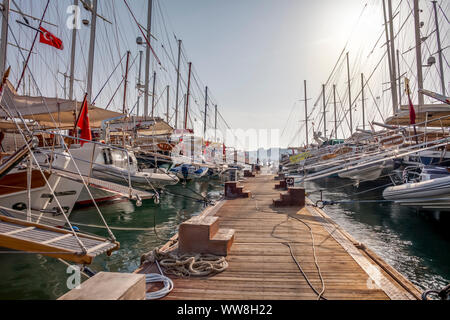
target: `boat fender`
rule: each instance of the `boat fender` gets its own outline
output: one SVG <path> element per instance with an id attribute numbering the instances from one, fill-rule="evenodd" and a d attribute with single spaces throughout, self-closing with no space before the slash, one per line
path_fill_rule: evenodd
<path id="1" fill-rule="evenodd" d="M 160 204 L 160 199 L 158 194 L 155 194 L 154 198 L 154 202 L 156 205 Z"/>

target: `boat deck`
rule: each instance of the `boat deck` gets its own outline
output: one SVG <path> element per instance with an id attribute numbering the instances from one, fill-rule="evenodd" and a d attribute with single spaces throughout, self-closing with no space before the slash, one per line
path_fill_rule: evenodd
<path id="1" fill-rule="evenodd" d="M 74 181 L 78 182 L 83 183 L 83 179 L 88 186 L 100 189 L 106 191 L 111 192 L 123 197 L 126 197 L 133 200 L 140 199 L 140 200 L 153 199 L 154 193 L 137 189 L 135 189 L 112 182 L 94 178 L 85 176 L 81 176 L 77 174 L 61 170 L 56 169 L 52 169 L 54 173 L 61 177 Z M 128 177 L 124 177 L 124 182 L 125 180 Z"/>
<path id="2" fill-rule="evenodd" d="M 86 253 L 83 252 L 74 234 L 70 231 L 8 217 L 0 215 L 0 247 L 27 252 L 39 253 L 50 257 L 59 258 L 81 264 L 90 264 L 96 256 L 106 253 L 109 255 L 113 251 L 119 249 L 119 243 L 102 238 L 78 233 L 76 235 L 86 249 Z"/>
<path id="3" fill-rule="evenodd" d="M 275 181 L 273 175 L 258 175 L 254 178 L 247 178 L 244 183 L 245 189 L 252 192 L 252 198 L 246 199 L 224 200 L 202 214 L 219 216 L 220 228 L 231 228 L 235 230 L 235 240 L 227 257 L 230 266 L 224 272 L 208 278 L 174 278 L 174 289 L 165 299 L 217 300 L 242 299 L 270 300 L 279 299 L 288 300 L 317 299 L 318 295 L 312 289 L 294 261 L 287 243 L 291 245 L 292 251 L 304 272 L 317 292 L 322 292 L 322 287 L 318 270 L 314 262 L 314 250 L 325 285 L 323 296 L 327 299 L 378 300 L 396 299 L 403 300 L 418 299 L 421 293 L 398 272 L 384 262 L 371 251 L 355 241 L 344 231 L 339 228 L 322 210 L 315 208 L 309 200 L 307 206 L 301 209 L 293 207 L 276 208 L 272 207 L 272 199 L 278 199 L 281 193 L 274 189 Z M 155 265 L 145 263 L 136 273 L 155 273 Z M 166 248 L 172 243 L 167 243 Z"/>

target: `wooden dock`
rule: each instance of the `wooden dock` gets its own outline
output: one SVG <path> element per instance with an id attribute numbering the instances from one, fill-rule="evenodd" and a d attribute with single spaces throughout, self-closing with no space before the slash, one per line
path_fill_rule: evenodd
<path id="1" fill-rule="evenodd" d="M 235 240 L 227 257 L 230 267 L 225 271 L 209 278 L 172 278 L 174 282 L 174 290 L 164 299 L 225 300 L 233 299 L 242 300 L 273 300 L 277 299 L 288 300 L 315 299 L 319 297 L 308 284 L 292 256 L 288 243 L 301 268 L 317 292 L 322 292 L 322 284 L 314 258 L 312 234 L 314 239 L 314 248 L 318 264 L 325 286 L 323 297 L 330 300 L 342 299 L 361 300 L 411 300 L 420 298 L 420 293 L 415 286 L 371 251 L 360 244 L 338 226 L 321 210 L 313 206 L 308 199 L 305 208 L 288 207 L 274 208 L 271 201 L 280 197 L 280 191 L 274 189 L 275 181 L 273 175 L 259 175 L 246 179 L 243 185 L 252 193 L 252 197 L 221 201 L 216 206 L 205 211 L 202 215 L 216 215 L 219 219 L 221 228 L 235 229 Z M 156 270 L 154 265 L 146 263 L 136 273 L 152 273 Z"/>

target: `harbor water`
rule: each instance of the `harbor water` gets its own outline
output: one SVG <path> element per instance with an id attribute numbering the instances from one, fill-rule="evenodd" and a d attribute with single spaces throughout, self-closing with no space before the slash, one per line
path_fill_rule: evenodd
<path id="1" fill-rule="evenodd" d="M 369 247 L 421 289 L 440 288 L 446 285 L 450 279 L 450 251 L 443 249 L 450 246 L 449 218 L 443 214 L 439 217 L 432 213 L 426 214 L 393 204 L 381 203 L 356 203 L 328 206 L 324 209 L 329 216 L 356 239 Z M 224 188 L 220 181 L 210 181 L 190 183 L 185 186 L 178 186 L 169 189 L 172 194 L 162 194 L 160 205 L 156 205 L 151 201 L 145 201 L 142 207 L 137 207 L 131 202 L 127 201 L 101 206 L 102 213 L 111 227 L 128 228 L 149 228 L 144 231 L 133 231 L 113 230 L 122 247 L 110 257 L 102 256 L 96 258 L 90 268 L 95 271 L 132 272 L 139 267 L 141 255 L 166 242 L 168 238 L 175 234 L 180 223 L 201 212 L 204 208 L 202 203 L 194 200 L 200 198 L 199 194 L 206 195 L 213 199 L 219 199 Z M 15 253 L 11 251 L 0 254 L 1 263 L 0 268 L 0 299 L 56 299 L 67 291 L 67 266 L 55 259 L 33 254 Z M 373 188 L 369 183 L 361 184 L 359 189 L 347 184 L 347 180 L 330 178 L 307 184 L 307 190 L 310 198 L 316 202 L 320 197 L 319 190 L 323 190 L 324 200 L 373 199 L 381 199 L 381 190 L 370 191 L 355 198 L 354 193 Z M 93 208 L 74 210 L 71 218 L 75 226 L 79 222 L 81 231 L 106 236 L 106 230 L 80 225 L 101 225 L 99 217 Z"/>
<path id="2" fill-rule="evenodd" d="M 212 200 L 220 198 L 224 188 L 219 180 L 212 180 L 201 182 L 191 182 L 185 186 L 179 185 L 169 188 L 170 194 L 161 194 L 161 204 L 157 205 L 151 200 L 144 201 L 142 207 L 136 207 L 133 202 L 125 201 L 100 206 L 101 211 L 110 227 L 129 228 L 148 228 L 148 231 L 132 231 L 112 230 L 120 244 L 120 249 L 114 252 L 110 257 L 103 255 L 96 257 L 93 264 L 89 266 L 93 271 L 124 272 L 132 272 L 139 267 L 141 255 L 164 243 L 177 232 L 179 224 L 202 212 L 204 204 L 195 200 L 207 195 Z M 66 282 L 70 274 L 67 273 L 67 266 L 58 260 L 40 255 L 10 252 L 6 253 L 0 253 L 0 300 L 11 299 L 56 299 L 68 291 Z M 84 225 L 102 225 L 97 211 L 93 208 L 77 209 L 70 215 L 74 226 L 78 226 L 81 232 L 94 234 L 104 237 L 108 236 L 106 230 L 78 225 L 77 222 Z M 87 279 L 82 275 L 82 281 Z M 0 251 L 6 251 L 0 247 Z"/>

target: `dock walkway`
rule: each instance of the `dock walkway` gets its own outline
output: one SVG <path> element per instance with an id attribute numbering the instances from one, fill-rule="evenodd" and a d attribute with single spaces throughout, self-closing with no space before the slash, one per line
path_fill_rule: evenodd
<path id="1" fill-rule="evenodd" d="M 219 216 L 220 228 L 230 228 L 235 230 L 235 240 L 227 257 L 230 267 L 225 271 L 209 278 L 174 278 L 174 289 L 165 299 L 224 300 L 232 299 L 245 300 L 269 300 L 281 299 L 285 300 L 318 299 L 317 295 L 310 286 L 294 260 L 289 247 L 289 243 L 295 258 L 317 292 L 322 292 L 322 284 L 314 257 L 314 249 L 325 287 L 323 297 L 327 299 L 377 300 L 394 299 L 407 300 L 420 298 L 420 292 L 404 277 L 380 259 L 377 255 L 354 240 L 328 217 L 322 210 L 315 208 L 309 200 L 307 206 L 301 209 L 293 207 L 274 208 L 271 200 L 279 198 L 280 192 L 274 189 L 275 181 L 273 175 L 260 175 L 246 179 L 243 186 L 252 193 L 252 198 L 246 199 L 224 200 L 202 214 Z M 146 263 L 136 273 L 149 273 L 155 271 L 154 266 Z"/>

